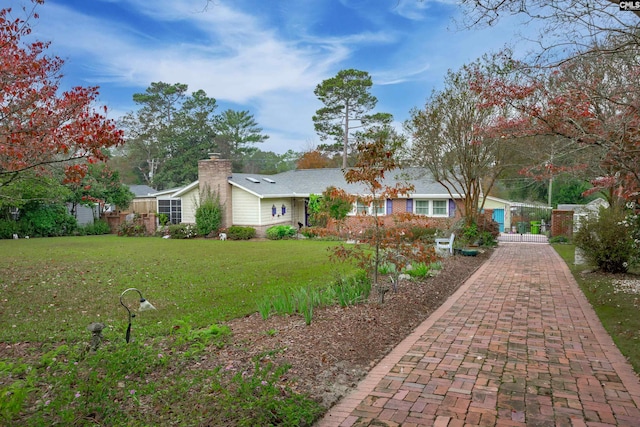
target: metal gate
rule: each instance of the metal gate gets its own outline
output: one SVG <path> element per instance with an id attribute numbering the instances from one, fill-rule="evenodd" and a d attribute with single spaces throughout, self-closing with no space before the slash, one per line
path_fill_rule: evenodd
<path id="1" fill-rule="evenodd" d="M 510 207 L 511 226 L 511 230 L 504 230 L 499 237 L 498 240 L 502 242 L 521 242 L 548 243 L 548 237 L 551 227 L 551 220 L 552 208 L 545 206 L 525 204 L 515 204 Z"/>

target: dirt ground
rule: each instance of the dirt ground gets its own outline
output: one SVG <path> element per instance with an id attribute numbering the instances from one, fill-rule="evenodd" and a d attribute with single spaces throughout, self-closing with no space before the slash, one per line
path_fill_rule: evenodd
<path id="1" fill-rule="evenodd" d="M 491 251 L 483 251 L 477 257 L 459 256 L 448 257 L 443 262 L 443 268 L 437 276 L 417 281 L 401 281 L 397 292 L 387 292 L 383 304 L 377 303 L 377 295 L 373 291 L 369 302 L 346 308 L 336 307 L 315 310 L 311 324 L 307 326 L 302 316 L 274 316 L 264 321 L 258 313 L 228 323 L 232 330 L 232 342 L 221 350 L 212 349 L 203 364 L 214 366 L 231 366 L 242 369 L 250 364 L 253 357 L 269 351 L 280 350 L 272 358 L 277 362 L 287 363 L 292 366 L 288 373 L 289 382 L 296 391 L 310 395 L 326 408 L 331 407 L 363 378 L 368 371 L 459 288 L 462 283 L 488 259 Z"/>

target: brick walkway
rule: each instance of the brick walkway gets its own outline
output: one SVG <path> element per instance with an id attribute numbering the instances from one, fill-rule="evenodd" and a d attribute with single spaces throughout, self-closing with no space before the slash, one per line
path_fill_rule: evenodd
<path id="1" fill-rule="evenodd" d="M 377 365 L 352 393 L 330 410 L 316 427 L 408 426 L 640 426 L 640 382 L 605 331 L 562 260 L 550 245 L 503 243 L 495 251 L 491 258 L 438 310 Z"/>

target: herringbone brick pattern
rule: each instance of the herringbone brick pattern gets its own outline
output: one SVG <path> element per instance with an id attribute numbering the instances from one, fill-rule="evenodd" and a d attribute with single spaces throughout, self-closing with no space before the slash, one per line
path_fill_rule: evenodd
<path id="1" fill-rule="evenodd" d="M 562 260 L 549 245 L 523 244 L 502 244 L 483 267 L 464 284 L 460 290 L 373 369 L 354 392 L 339 403 L 318 423 L 318 427 L 409 426 L 640 426 L 640 382 L 606 333 Z"/>

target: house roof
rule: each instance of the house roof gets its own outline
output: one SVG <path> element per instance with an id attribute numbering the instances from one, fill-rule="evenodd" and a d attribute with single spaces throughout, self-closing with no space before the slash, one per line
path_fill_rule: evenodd
<path id="1" fill-rule="evenodd" d="M 234 173 L 229 179 L 229 183 L 262 198 L 289 197 L 307 197 L 311 194 L 320 194 L 330 186 L 340 188 L 351 194 L 369 194 L 366 186 L 360 183 L 346 183 L 342 169 L 336 168 L 325 168 L 319 169 L 293 170 L 273 175 L 248 174 L 244 173 Z M 411 193 L 411 197 L 450 197 L 446 188 L 432 179 L 430 174 L 423 169 L 417 168 L 409 168 L 401 170 L 390 171 L 386 174 L 383 185 L 392 187 L 399 183 L 409 182 L 413 184 L 415 188 Z"/>
<path id="2" fill-rule="evenodd" d="M 130 185 L 129 187 L 130 191 L 134 193 L 135 197 L 142 197 L 155 195 L 158 191 L 158 190 L 146 185 Z"/>
<path id="3" fill-rule="evenodd" d="M 195 181 L 190 184 L 177 190 L 176 192 L 172 194 L 172 197 L 179 197 L 187 193 L 193 189 L 193 188 L 197 188 L 199 185 L 199 181 Z"/>
<path id="4" fill-rule="evenodd" d="M 597 198 L 585 204 L 558 204 L 558 210 L 570 210 L 578 213 L 597 212 L 601 206 L 608 207 L 609 205 L 605 199 L 601 198 Z"/>

